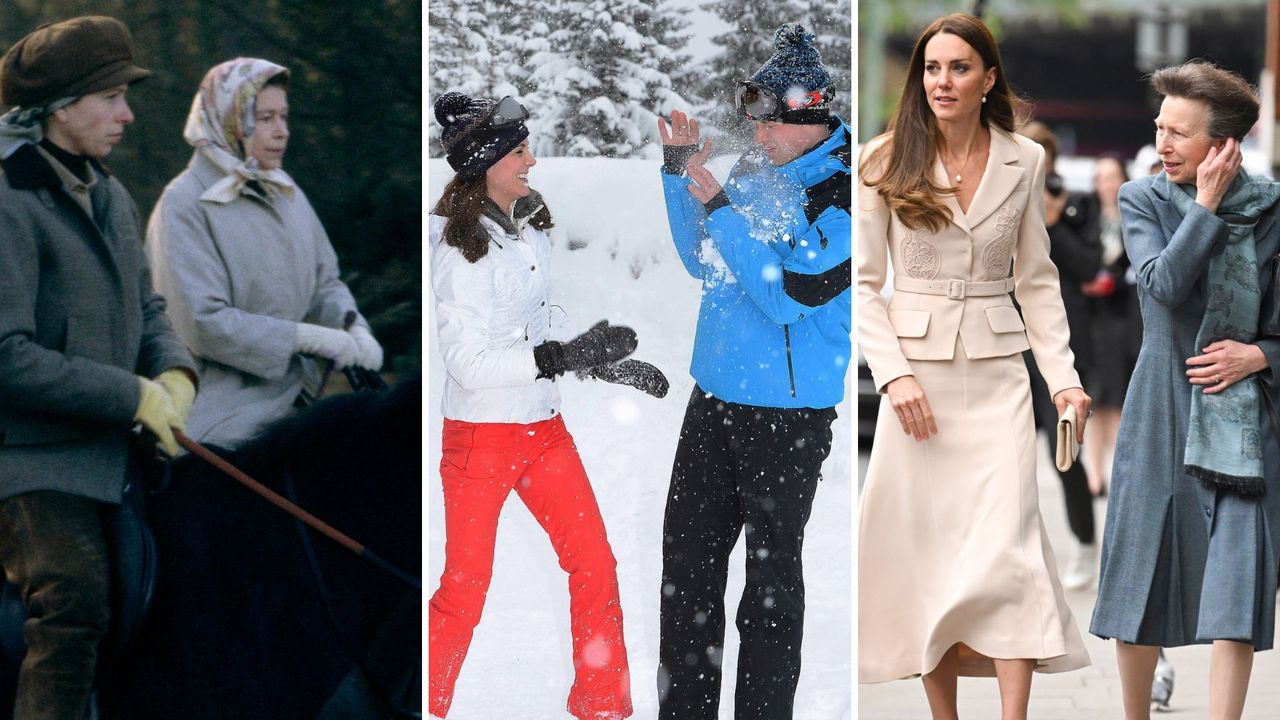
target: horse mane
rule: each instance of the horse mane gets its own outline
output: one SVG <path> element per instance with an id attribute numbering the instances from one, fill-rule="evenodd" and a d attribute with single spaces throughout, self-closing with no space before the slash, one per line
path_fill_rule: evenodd
<path id="1" fill-rule="evenodd" d="M 172 718 L 312 718 L 351 669 L 351 651 L 366 660 L 373 686 L 390 690 L 420 655 L 421 594 L 391 574 L 313 531 L 300 535 L 297 521 L 192 454 L 177 459 L 163 488 L 147 496 L 147 510 L 159 550 L 156 593 L 152 613 L 103 703 L 128 711 L 104 717 Z M 283 494 L 290 479 L 299 505 L 412 576 L 421 567 L 421 379 L 413 376 L 384 391 L 335 395 L 265 427 L 254 439 L 236 449 L 214 451 L 268 487 Z M 324 600 L 316 579 L 321 578 L 332 601 Z M 389 717 L 390 711 L 368 716 Z"/>
<path id="2" fill-rule="evenodd" d="M 406 378 L 385 391 L 352 393 L 330 397 L 265 426 L 252 440 L 233 450 L 214 450 L 218 455 L 277 493 L 288 496 L 288 479 L 293 479 L 299 505 L 385 555 L 412 554 L 406 563 L 416 567 L 420 557 L 421 477 L 421 377 Z M 228 512 L 250 498 L 243 508 L 269 507 L 265 499 L 254 497 L 248 490 L 195 456 L 187 455 L 174 462 L 172 485 L 185 500 L 169 500 L 179 505 L 190 504 Z M 274 508 L 270 512 L 283 520 L 288 516 Z M 404 533 L 412 531 L 414 539 L 406 544 Z"/>
<path id="3" fill-rule="evenodd" d="M 421 440 L 421 376 L 414 376 L 398 383 L 385 392 L 364 392 L 335 395 L 264 426 L 253 438 L 232 452 L 227 459 L 269 472 L 284 466 L 327 464 L 346 465 L 358 457 L 381 453 L 393 453 L 419 447 Z M 414 450 L 413 457 L 419 457 L 420 453 Z"/>

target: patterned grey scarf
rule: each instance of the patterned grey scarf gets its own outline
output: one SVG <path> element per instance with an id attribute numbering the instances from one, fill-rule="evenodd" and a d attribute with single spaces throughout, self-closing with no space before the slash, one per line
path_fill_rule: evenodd
<path id="1" fill-rule="evenodd" d="M 1261 214 L 1280 198 L 1280 184 L 1266 178 L 1249 176 L 1242 169 L 1228 189 L 1216 213 L 1229 224 L 1229 235 L 1224 251 L 1210 260 L 1208 271 L 1208 300 L 1196 340 L 1197 351 L 1218 340 L 1229 339 L 1248 344 L 1256 340 L 1261 296 L 1258 281 L 1258 266 L 1254 228 Z M 1198 388 L 1193 391 L 1184 464 L 1186 472 L 1207 487 L 1250 497 L 1264 494 L 1259 385 L 1254 382 L 1238 381 L 1219 393 L 1207 395 Z M 1185 218 L 1195 200 L 1186 187 L 1171 183 L 1163 172 L 1155 182 L 1165 184 L 1169 198 Z"/>
<path id="2" fill-rule="evenodd" d="M 0 117 L 0 159 L 6 159 L 24 144 L 37 145 L 43 138 L 43 122 L 57 110 L 74 102 L 79 97 L 65 97 L 43 106 L 29 107 L 16 107 Z"/>

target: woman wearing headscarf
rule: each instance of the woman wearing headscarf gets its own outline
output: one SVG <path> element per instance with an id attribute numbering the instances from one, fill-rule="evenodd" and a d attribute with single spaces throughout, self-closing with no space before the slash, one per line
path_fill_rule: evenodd
<path id="1" fill-rule="evenodd" d="M 1155 72 L 1151 86 L 1163 99 L 1155 124 L 1162 173 L 1123 184 L 1118 194 L 1125 249 L 1135 272 L 1143 325 L 1142 345 L 1122 409 L 1102 549 L 1099 589 L 1090 631 L 1101 638 L 1115 638 L 1125 716 L 1131 720 L 1148 717 L 1152 680 L 1159 648 L 1211 643 L 1209 718 L 1241 718 L 1255 652 L 1273 648 L 1280 544 L 1280 446 L 1274 405 L 1280 401 L 1280 328 L 1275 327 L 1276 256 L 1280 251 L 1280 183 L 1242 171 L 1240 142 L 1258 120 L 1260 104 L 1256 93 L 1242 77 L 1199 60 Z"/>
<path id="2" fill-rule="evenodd" d="M 262 59 L 237 58 L 215 66 L 206 74 L 188 115 L 183 138 L 195 149 L 188 167 L 167 186 L 151 216 L 147 231 L 147 254 L 157 289 L 168 299 L 168 316 L 199 365 L 201 391 L 192 409 L 187 433 L 199 442 L 231 447 L 252 436 L 263 424 L 286 414 L 305 390 L 316 391 L 321 374 L 318 359 L 331 361 L 338 370 L 351 364 L 377 371 L 384 355 L 339 274 L 338 261 L 321 222 L 303 192 L 281 166 L 289 137 L 287 91 L 288 69 Z"/>

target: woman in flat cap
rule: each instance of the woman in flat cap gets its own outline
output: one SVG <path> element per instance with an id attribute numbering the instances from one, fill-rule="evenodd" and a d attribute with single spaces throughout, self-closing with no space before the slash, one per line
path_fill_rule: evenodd
<path id="1" fill-rule="evenodd" d="M 127 191 L 101 164 L 134 118 L 125 93 L 150 72 L 133 64 L 133 45 L 125 25 L 108 17 L 82 17 L 40 28 L 11 46 L 0 61 L 0 104 L 16 106 L 0 119 L 0 421 L 0 563 L 31 615 L 23 628 L 27 649 L 17 680 L 15 720 L 82 720 L 89 708 L 100 644 L 110 621 L 109 553 L 101 520 L 121 503 L 130 468 L 132 428 L 137 422 L 160 440 L 166 452 L 177 452 L 172 429 L 181 429 L 195 393 L 194 362 L 165 317 L 163 299 L 153 291 L 143 253 L 137 209 Z"/>

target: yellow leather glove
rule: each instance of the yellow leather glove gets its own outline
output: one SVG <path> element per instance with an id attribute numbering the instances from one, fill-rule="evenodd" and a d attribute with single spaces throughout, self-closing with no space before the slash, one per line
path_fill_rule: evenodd
<path id="1" fill-rule="evenodd" d="M 168 393 L 184 426 L 189 416 L 196 394 L 196 389 L 185 370 L 174 368 L 160 373 L 155 379 Z"/>
<path id="2" fill-rule="evenodd" d="M 179 448 L 171 428 L 185 429 L 185 424 L 178 412 L 168 392 L 157 382 L 139 376 L 141 388 L 139 404 L 133 420 L 140 423 L 158 439 L 165 452 L 171 457 L 178 454 Z"/>

